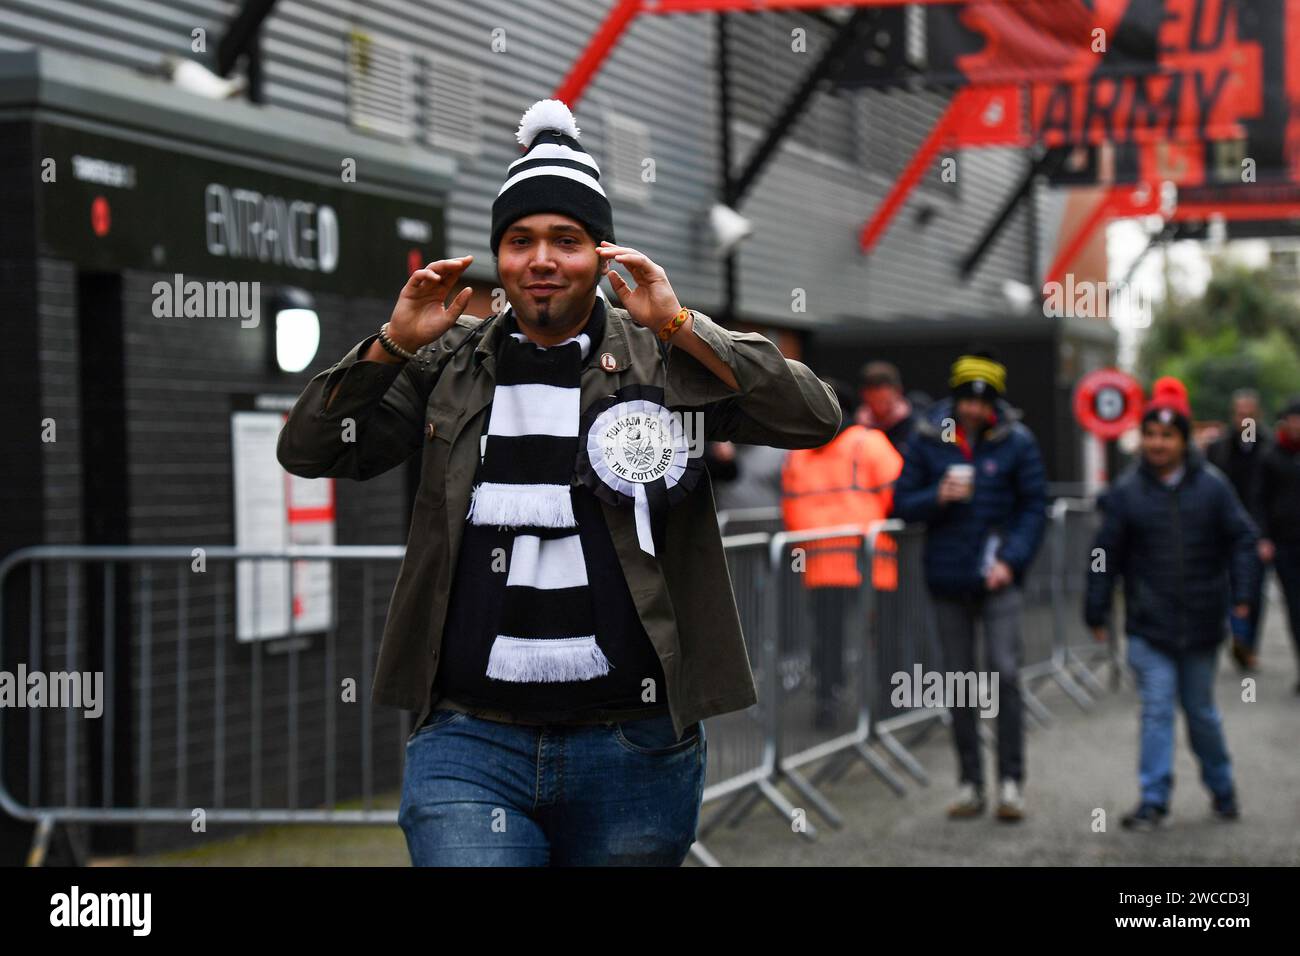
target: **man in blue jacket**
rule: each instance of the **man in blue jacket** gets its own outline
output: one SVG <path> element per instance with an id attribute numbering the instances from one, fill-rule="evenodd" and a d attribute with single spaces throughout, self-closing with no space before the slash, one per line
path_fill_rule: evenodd
<path id="1" fill-rule="evenodd" d="M 1213 696 L 1217 651 L 1226 634 L 1223 610 L 1231 593 L 1232 613 L 1241 620 L 1249 616 L 1259 564 L 1253 559 L 1258 532 L 1226 477 L 1189 445 L 1190 409 L 1182 382 L 1171 378 L 1158 379 L 1142 421 L 1141 460 L 1115 482 L 1102 501 L 1103 523 L 1094 542 L 1085 598 L 1085 619 L 1099 641 L 1105 641 L 1115 580 L 1124 577 L 1128 662 L 1136 674 L 1141 702 L 1139 781 L 1141 793 L 1138 809 L 1121 819 L 1125 829 L 1153 829 L 1166 817 L 1173 781 L 1175 701 L 1180 702 L 1186 717 L 1190 742 L 1200 764 L 1202 781 L 1211 793 L 1213 811 L 1221 820 L 1239 817 L 1230 759 Z"/>
<path id="2" fill-rule="evenodd" d="M 1021 659 L 1022 578 L 1041 544 L 1046 521 L 1045 474 L 1037 442 L 1005 399 L 1006 369 L 986 350 L 958 357 L 950 372 L 951 398 L 936 404 L 920 422 L 906 449 L 904 468 L 895 486 L 893 515 L 908 521 L 924 521 L 927 527 L 923 561 L 928 587 L 935 602 L 937 624 L 948 671 L 975 673 L 975 624 L 982 623 L 998 706 L 998 819 L 1015 822 L 1024 816 L 1023 714 L 1018 675 Z M 953 707 L 952 725 L 959 766 L 959 796 L 947 811 L 954 818 L 973 818 L 985 810 L 983 773 L 974 706 Z"/>

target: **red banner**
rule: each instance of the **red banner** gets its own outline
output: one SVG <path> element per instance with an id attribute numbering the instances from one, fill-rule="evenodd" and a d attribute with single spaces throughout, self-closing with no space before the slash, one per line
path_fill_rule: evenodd
<path id="1" fill-rule="evenodd" d="M 930 85 L 963 89 L 963 113 L 951 121 L 950 141 L 954 146 L 1019 145 L 1075 146 L 1109 144 L 1132 149 L 1144 175 L 1157 175 L 1186 185 L 1205 182 L 1212 160 L 1204 144 L 1241 140 L 1259 178 L 1300 179 L 1300 0 L 971 0 L 927 7 L 923 80 Z M 847 86 L 901 83 L 899 78 L 851 63 L 838 81 Z"/>
<path id="2" fill-rule="evenodd" d="M 1255 0 L 1243 25 L 1243 5 L 1233 0 L 1095 0 L 1029 0 L 1011 5 L 997 0 L 973 0 L 957 7 L 932 9 L 930 22 L 934 35 L 931 64 L 942 74 L 945 61 L 952 63 L 961 83 L 982 86 L 1022 85 L 1029 89 L 1029 129 L 1023 132 L 1031 140 L 1049 145 L 1240 139 L 1247 135 L 1246 123 L 1265 118 L 1265 38 L 1259 35 L 1267 24 L 1281 40 L 1286 0 Z M 1284 63 L 1283 43 L 1276 42 L 1276 66 Z M 977 38 L 979 47 L 972 52 L 959 53 Z"/>

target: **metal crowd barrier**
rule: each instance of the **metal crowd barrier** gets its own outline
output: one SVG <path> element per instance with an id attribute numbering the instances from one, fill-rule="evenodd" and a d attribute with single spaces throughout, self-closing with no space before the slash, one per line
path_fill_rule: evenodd
<path id="1" fill-rule="evenodd" d="M 1059 638 L 1057 679 L 1072 698 L 1105 693 L 1105 686 L 1096 673 L 1103 667 L 1108 671 L 1111 689 L 1117 688 L 1125 674 L 1119 658 L 1119 646 L 1113 633 L 1105 643 L 1097 643 L 1085 626 L 1080 611 L 1083 603 L 1087 577 L 1092 560 L 1091 547 L 1100 524 L 1100 517 L 1095 500 L 1087 498 L 1063 498 L 1053 502 L 1053 521 L 1058 527 L 1058 546 L 1053 555 L 1056 566 L 1052 581 L 1061 590 L 1053 604 L 1057 612 L 1055 628 Z"/>
<path id="2" fill-rule="evenodd" d="M 0 562 L 0 671 L 10 667 L 25 639 L 27 672 L 99 672 L 103 674 L 102 715 L 93 722 L 80 709 L 0 709 L 0 811 L 37 825 L 29 862 L 42 863 L 56 824 L 193 825 L 200 816 L 208 824 L 397 824 L 397 810 L 374 807 L 375 792 L 399 783 L 411 713 L 370 706 L 371 670 L 403 547 L 317 546 L 262 551 L 225 547 L 38 547 L 17 550 Z M 236 622 L 234 595 L 240 573 L 250 574 L 250 627 L 262 617 L 269 587 L 284 587 L 285 608 L 294 606 L 294 578 L 325 565 L 333 582 L 329 627 L 310 638 L 296 632 L 293 614 L 284 614 L 288 632 L 278 640 L 231 641 Z M 11 761 L 4 748 L 9 721 L 26 722 L 26 760 Z M 141 830 L 139 849 L 148 849 L 151 829 Z"/>
<path id="3" fill-rule="evenodd" d="M 930 777 L 902 739 L 905 733 L 922 734 L 950 719 L 946 709 L 893 704 L 891 676 L 920 666 L 924 672 L 945 670 L 922 565 L 925 528 L 886 520 L 867 529 L 848 527 L 771 535 L 769 568 L 760 586 L 768 589 L 767 612 L 757 623 L 763 635 L 756 640 L 749 619 L 744 622 L 749 640 L 765 652 L 754 673 L 765 675 L 760 684 L 759 722 L 769 729 L 768 745 L 771 758 L 733 787 L 721 782 L 706 791 L 706 802 L 724 794 L 731 799 L 699 828 L 700 841 L 721 824 L 737 827 L 754 807 L 764 801 L 788 822 L 797 810 L 777 785 L 784 782 L 832 827 L 842 826 L 842 817 L 820 788 L 860 760 L 901 797 L 908 791 L 903 774 L 926 786 Z M 1017 679 L 1028 717 L 1044 725 L 1052 715 L 1035 690 L 1050 680 L 1086 710 L 1101 687 L 1082 662 L 1114 657 L 1111 648 L 1082 641 L 1081 607 L 1089 545 L 1095 525 L 1092 503 L 1079 500 L 1053 502 L 1040 552 L 1023 581 L 1022 666 Z M 814 597 L 792 571 L 792 549 L 855 534 L 861 536 L 853 558 L 863 582 L 859 592 L 838 605 Z M 817 722 L 818 679 L 839 652 L 843 692 L 829 695 L 835 704 L 829 721 Z M 896 561 L 897 581 L 892 587 L 872 587 L 874 561 L 882 553 Z M 823 638 L 826 622 L 843 619 L 842 644 L 827 646 Z M 793 831 L 805 839 L 816 839 L 817 827 L 811 821 Z M 711 748 L 728 745 L 724 736 L 710 732 Z M 982 739 L 993 747 L 994 737 L 981 722 Z"/>
<path id="4" fill-rule="evenodd" d="M 740 799 L 754 789 L 777 801 L 785 800 L 774 784 L 777 709 L 766 705 L 776 670 L 771 664 L 777 656 L 769 645 L 776 632 L 764 623 L 769 613 L 768 557 L 769 533 L 723 537 L 723 543 L 749 661 L 759 693 L 759 702 L 748 709 L 705 719 L 705 731 L 708 742 L 704 802 Z M 700 839 L 692 847 L 692 856 L 709 866 L 717 863 Z M 696 835 L 702 837 L 708 828 L 702 821 Z"/>
<path id="5" fill-rule="evenodd" d="M 753 807 L 763 800 L 787 821 L 798 812 L 777 785 L 783 780 L 835 827 L 843 824 L 839 814 L 801 770 L 803 766 L 851 747 L 864 738 L 870 717 L 868 705 L 871 668 L 861 636 L 865 629 L 871 596 L 870 586 L 806 588 L 808 571 L 815 571 L 817 560 L 842 561 L 861 577 L 862 527 L 846 526 L 836 529 L 770 535 L 764 581 L 766 614 L 758 621 L 764 657 L 754 672 L 759 679 L 760 703 L 769 732 L 765 776 L 734 792 L 725 807 L 697 829 L 700 841 L 719 824 L 738 826 Z M 816 823 L 805 818 L 794 831 L 810 841 L 817 836 Z M 883 760 L 870 752 L 866 757 L 881 772 L 893 776 Z M 832 539 L 841 545 L 814 553 L 818 543 Z"/>
<path id="6" fill-rule="evenodd" d="M 928 774 L 899 738 L 903 731 L 912 728 L 924 728 L 933 721 L 947 721 L 946 711 L 918 706 L 904 707 L 894 705 L 891 680 L 893 674 L 911 670 L 919 663 L 923 671 L 942 670 L 943 663 L 932 602 L 925 584 L 923 565 L 924 527 L 919 525 L 903 526 L 900 522 L 892 521 L 877 528 L 869 543 L 874 555 L 886 534 L 893 543 L 898 565 L 898 580 L 896 589 L 876 591 L 876 604 L 880 610 L 875 630 L 877 668 L 880 676 L 872 704 L 876 716 L 875 739 L 920 784 L 929 785 Z M 901 785 L 895 785 L 894 789 L 901 792 Z"/>
<path id="7" fill-rule="evenodd" d="M 1062 644 L 1058 639 L 1058 575 L 1061 569 L 1058 557 L 1063 541 L 1062 529 L 1054 504 L 1048 507 L 1048 520 L 1038 555 L 1027 571 L 1022 582 L 1023 608 L 1021 628 L 1023 654 L 1018 683 L 1026 717 L 1044 726 L 1052 720 L 1050 712 L 1037 695 L 1038 688 L 1049 681 L 1060 684 Z M 992 735 L 985 723 L 980 722 L 981 734 L 991 745 Z M 1091 701 L 1076 697 L 1076 702 L 1085 707 Z M 1073 687 L 1065 686 L 1066 693 L 1071 693 Z"/>
<path id="8" fill-rule="evenodd" d="M 167 848 L 161 825 L 193 825 L 199 808 L 209 825 L 310 824 L 397 825 L 397 807 L 376 807 L 376 795 L 398 790 L 412 713 L 369 705 L 371 671 L 403 548 L 399 546 L 325 546 L 256 551 L 215 547 L 35 547 L 14 552 L 0 562 L 0 671 L 19 660 L 30 670 L 104 673 L 103 714 L 97 726 L 72 709 L 0 709 L 0 811 L 37 825 L 30 862 L 42 862 L 56 825 L 106 824 L 137 827 L 136 852 Z M 860 760 L 899 797 L 930 780 L 907 739 L 949 719 L 942 708 L 894 706 L 890 675 L 914 668 L 943 670 L 922 564 L 923 529 L 890 521 L 871 526 L 728 536 L 723 544 L 760 701 L 748 710 L 709 718 L 706 806 L 692 854 L 705 864 L 717 863 L 703 841 L 719 825 L 737 826 L 761 802 L 789 821 L 800 811 L 779 786 L 785 782 L 830 827 L 842 826 L 842 817 L 820 789 Z M 1112 649 L 1094 644 L 1079 620 L 1093 512 L 1085 501 L 1056 502 L 1044 547 L 1026 585 L 1026 654 L 1021 686 L 1040 720 L 1048 712 L 1028 687 L 1051 679 L 1083 707 L 1104 689 L 1092 670 L 1098 661 L 1114 661 Z M 233 640 L 240 572 L 257 621 L 268 581 L 292 607 L 295 581 L 328 569 L 329 625 L 304 635 L 286 613 L 287 632 L 269 639 Z M 827 540 L 861 582 L 855 587 L 809 587 L 808 563 Z M 893 586 L 873 587 L 879 560 L 892 562 L 898 574 Z M 818 825 L 806 817 L 794 833 L 813 841 Z M 5 743 L 26 738 L 25 753 L 6 754 Z"/>
<path id="9" fill-rule="evenodd" d="M 720 510 L 717 514 L 719 529 L 723 535 L 732 536 L 741 533 L 763 533 L 772 534 L 783 530 L 782 510 L 779 506 L 769 507 L 741 508 Z"/>

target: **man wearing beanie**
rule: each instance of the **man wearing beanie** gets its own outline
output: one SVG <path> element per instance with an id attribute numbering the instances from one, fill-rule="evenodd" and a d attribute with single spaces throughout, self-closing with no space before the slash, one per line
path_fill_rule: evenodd
<path id="1" fill-rule="evenodd" d="M 407 746 L 399 821 L 415 865 L 680 865 L 694 840 L 705 776 L 704 718 L 747 708 L 757 700 L 700 449 L 705 439 L 796 448 L 820 446 L 834 436 L 842 415 L 832 389 L 758 333 L 732 333 L 679 303 L 663 269 L 642 252 L 615 243 L 613 217 L 596 162 L 581 145 L 575 118 L 559 100 L 541 100 L 524 113 L 516 136 L 523 154 L 511 164 L 492 209 L 491 244 L 508 307 L 484 320 L 463 315 L 470 289 L 451 295 L 472 256 L 437 261 L 411 274 L 388 321 L 307 386 L 280 435 L 278 459 L 291 474 L 366 480 L 420 453 L 421 468 L 406 552 L 392 597 L 373 682 L 372 701 L 417 712 Z M 615 309 L 598 293 L 606 275 L 622 306 Z M 632 282 L 610 269 L 615 261 L 628 269 Z"/>
<path id="2" fill-rule="evenodd" d="M 1124 578 L 1128 662 L 1136 674 L 1141 702 L 1139 777 L 1140 799 L 1137 808 L 1121 820 L 1125 829 L 1153 829 L 1168 815 L 1171 795 L 1176 701 L 1184 709 L 1190 741 L 1217 818 L 1229 820 L 1239 816 L 1231 763 L 1213 693 L 1218 648 L 1226 635 L 1223 606 L 1230 590 L 1234 616 L 1247 618 L 1258 569 L 1253 557 L 1257 537 L 1255 527 L 1225 475 L 1202 458 L 1190 442 L 1191 413 L 1185 387 L 1176 378 L 1157 379 L 1141 422 L 1141 456 L 1138 463 L 1118 478 L 1102 499 L 1103 521 L 1095 540 L 1086 586 L 1085 619 L 1098 641 L 1106 641 L 1115 579 Z"/>
<path id="3" fill-rule="evenodd" d="M 1283 589 L 1297 665 L 1300 669 L 1300 396 L 1291 399 L 1282 410 L 1275 440 L 1263 456 L 1257 488 L 1256 513 L 1260 522 L 1259 558 L 1273 566 Z M 1294 689 L 1300 695 L 1300 676 Z"/>
<path id="4" fill-rule="evenodd" d="M 989 349 L 975 349 L 953 362 L 949 381 L 951 397 L 935 404 L 920 422 L 907 448 L 903 470 L 895 486 L 894 516 L 927 524 L 923 559 L 927 585 L 935 601 L 936 619 L 948 671 L 975 673 L 975 628 L 981 625 L 998 702 L 997 731 L 998 819 L 1013 822 L 1024 818 L 1024 730 L 1019 675 L 1021 660 L 1022 579 L 1041 544 L 1046 522 L 1046 481 L 1041 455 L 1033 434 L 1019 421 L 1020 414 L 1005 401 L 1006 368 Z M 974 701 L 963 707 L 951 706 L 953 737 L 958 759 L 959 793 L 947 812 L 954 818 L 973 818 L 985 809 L 984 777 Z"/>

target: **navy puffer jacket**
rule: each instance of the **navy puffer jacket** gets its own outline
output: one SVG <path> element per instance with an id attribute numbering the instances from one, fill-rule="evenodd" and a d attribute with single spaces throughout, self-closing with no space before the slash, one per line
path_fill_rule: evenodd
<path id="1" fill-rule="evenodd" d="M 1192 450 L 1183 477 L 1175 486 L 1167 486 L 1142 462 L 1123 474 L 1099 502 L 1104 516 L 1089 563 L 1084 613 L 1090 627 L 1105 626 L 1109 617 L 1114 586 L 1118 577 L 1124 578 L 1127 634 L 1139 636 L 1171 653 L 1216 645 L 1225 637 L 1228 605 L 1250 603 L 1258 567 L 1253 557 L 1258 531 L 1224 474 Z"/>
<path id="2" fill-rule="evenodd" d="M 996 556 L 1009 565 L 1019 583 L 1041 545 L 1046 522 L 1046 481 L 1041 455 L 1034 435 L 1019 421 L 1020 413 L 1000 399 L 995 406 L 997 420 L 975 444 L 969 460 L 953 440 L 945 441 L 945 421 L 953 418 L 953 402 L 949 398 L 936 403 L 918 422 L 904 456 L 904 467 L 894 487 L 893 516 L 909 522 L 926 522 L 927 530 L 923 560 L 927 582 L 933 593 L 957 597 L 985 592 L 981 564 L 991 533 L 1000 536 Z M 938 484 L 950 464 L 974 464 L 976 488 L 970 501 L 938 504 Z"/>

